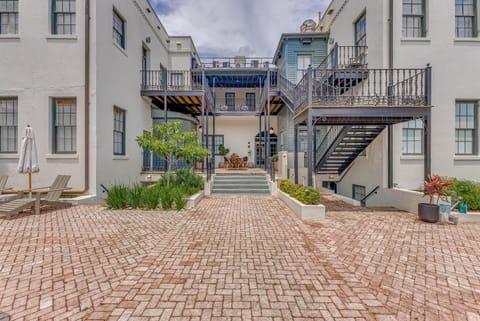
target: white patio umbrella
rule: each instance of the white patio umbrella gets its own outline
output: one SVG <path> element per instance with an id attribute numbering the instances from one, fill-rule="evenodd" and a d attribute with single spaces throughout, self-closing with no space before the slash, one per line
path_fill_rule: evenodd
<path id="1" fill-rule="evenodd" d="M 18 172 L 24 174 L 28 174 L 29 178 L 29 194 L 31 198 L 32 186 L 32 173 L 39 172 L 39 168 L 37 151 L 36 146 L 34 133 L 32 128 L 28 124 L 24 131 L 24 135 L 23 135 L 20 153 L 20 157 L 17 168 Z"/>

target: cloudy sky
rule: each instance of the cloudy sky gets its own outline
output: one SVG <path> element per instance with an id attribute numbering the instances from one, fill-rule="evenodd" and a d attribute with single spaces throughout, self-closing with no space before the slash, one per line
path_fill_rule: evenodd
<path id="1" fill-rule="evenodd" d="M 201 56 L 228 56 L 239 55 L 272 57 L 281 34 L 282 33 L 298 32 L 302 22 L 308 18 L 318 22 L 318 11 L 324 11 L 330 0 L 150 0 L 167 31 L 171 35 L 191 35 Z"/>

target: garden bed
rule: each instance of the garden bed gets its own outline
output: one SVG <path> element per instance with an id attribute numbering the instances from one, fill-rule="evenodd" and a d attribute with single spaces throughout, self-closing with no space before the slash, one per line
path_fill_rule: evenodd
<path id="1" fill-rule="evenodd" d="M 325 218 L 325 206 L 321 204 L 317 205 L 306 205 L 291 197 L 287 194 L 279 190 L 278 193 L 279 198 L 293 211 L 303 220 L 309 221 L 320 222 L 324 222 Z"/>
<path id="2" fill-rule="evenodd" d="M 205 195 L 204 191 L 201 191 L 189 197 L 187 203 L 185 207 L 185 209 L 191 209 L 197 206 L 200 201 L 202 200 Z"/>

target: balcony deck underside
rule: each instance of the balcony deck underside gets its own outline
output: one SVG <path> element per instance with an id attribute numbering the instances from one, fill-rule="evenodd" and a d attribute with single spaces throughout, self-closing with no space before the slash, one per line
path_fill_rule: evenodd
<path id="1" fill-rule="evenodd" d="M 293 118 L 296 125 L 308 123 L 309 113 L 313 120 L 316 124 L 341 125 L 356 125 L 365 124 L 388 125 L 396 124 L 410 120 L 428 116 L 431 106 L 415 106 L 411 105 L 407 106 L 381 105 L 372 106 L 368 105 L 343 106 L 335 105 L 314 105 L 306 107 Z"/>
<path id="2" fill-rule="evenodd" d="M 164 109 L 164 99 L 167 98 L 167 107 L 169 111 L 191 114 L 192 115 L 201 115 L 202 111 L 202 101 L 203 91 L 166 91 L 168 92 L 153 90 L 142 90 L 142 96 L 151 98 L 154 105 L 160 109 Z M 234 110 L 220 110 L 218 107 L 214 114 L 221 116 L 254 116 L 266 113 L 266 108 L 257 108 L 257 111 L 245 111 L 233 109 Z M 285 105 L 283 101 L 279 95 L 272 95 L 270 98 L 270 115 L 277 115 Z M 205 97 L 205 109 L 209 114 L 213 114 L 213 109 L 207 102 Z"/>

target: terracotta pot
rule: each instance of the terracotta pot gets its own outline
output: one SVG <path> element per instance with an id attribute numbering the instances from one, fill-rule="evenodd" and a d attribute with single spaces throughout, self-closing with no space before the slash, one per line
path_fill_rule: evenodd
<path id="1" fill-rule="evenodd" d="M 431 223 L 435 223 L 438 222 L 439 218 L 439 206 L 435 204 L 423 203 L 419 203 L 418 206 L 418 215 L 421 220 L 427 222 Z"/>

